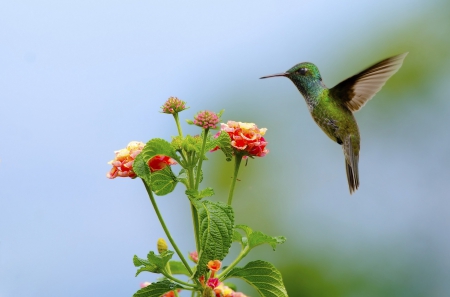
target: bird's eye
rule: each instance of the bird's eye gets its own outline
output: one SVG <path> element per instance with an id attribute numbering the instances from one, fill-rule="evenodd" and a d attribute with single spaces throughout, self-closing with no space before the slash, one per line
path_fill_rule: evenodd
<path id="1" fill-rule="evenodd" d="M 308 69 L 306 68 L 300 68 L 297 72 L 302 75 L 305 75 L 307 73 Z"/>

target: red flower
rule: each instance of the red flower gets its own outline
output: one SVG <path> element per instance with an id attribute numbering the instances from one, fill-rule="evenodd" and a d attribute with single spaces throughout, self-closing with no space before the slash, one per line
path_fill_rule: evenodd
<path id="1" fill-rule="evenodd" d="M 259 129 L 254 123 L 246 123 L 240 122 L 228 121 L 227 124 L 221 123 L 221 130 L 227 132 L 231 139 L 231 143 L 236 153 L 243 153 L 245 158 L 249 157 L 247 156 L 263 157 L 270 151 L 266 149 L 267 143 L 263 137 L 268 129 L 264 128 Z"/>
<path id="2" fill-rule="evenodd" d="M 163 155 L 156 155 L 148 161 L 148 165 L 150 168 L 151 172 L 157 171 L 163 169 L 167 166 L 169 165 L 173 165 L 178 164 L 173 159 L 167 156 Z"/>

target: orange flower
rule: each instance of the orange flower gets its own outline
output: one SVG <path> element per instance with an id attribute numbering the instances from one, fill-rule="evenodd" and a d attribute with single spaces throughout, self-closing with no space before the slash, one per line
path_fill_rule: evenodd
<path id="1" fill-rule="evenodd" d="M 216 272 L 219 270 L 220 270 L 221 266 L 221 261 L 217 260 L 212 260 L 208 262 L 207 266 L 211 271 Z"/>
<path id="2" fill-rule="evenodd" d="M 163 169 L 167 166 L 169 165 L 173 165 L 178 164 L 173 159 L 167 156 L 163 155 L 156 155 L 148 161 L 148 164 L 150 168 L 151 172 L 152 172 Z"/>
<path id="3" fill-rule="evenodd" d="M 235 152 L 239 152 L 244 153 L 244 158 L 251 156 L 262 157 L 266 155 L 269 151 L 265 148 L 267 144 L 263 136 L 268 129 L 264 128 L 259 129 L 254 123 L 246 123 L 240 122 L 228 121 L 227 124 L 221 123 L 221 130 L 226 131 L 229 135 L 231 139 L 231 144 L 234 148 Z"/>
<path id="4" fill-rule="evenodd" d="M 114 159 L 107 163 L 113 166 L 113 168 L 106 175 L 108 178 L 113 179 L 117 177 L 126 177 L 135 178 L 136 174 L 133 172 L 132 167 L 134 161 L 137 155 L 141 152 L 144 147 L 144 143 L 136 141 L 133 141 L 128 144 L 126 148 L 114 152 L 116 155 Z"/>

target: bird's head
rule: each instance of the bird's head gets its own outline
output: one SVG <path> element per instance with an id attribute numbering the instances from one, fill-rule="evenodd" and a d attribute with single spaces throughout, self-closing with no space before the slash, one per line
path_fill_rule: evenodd
<path id="1" fill-rule="evenodd" d="M 261 79 L 275 77 L 286 77 L 290 79 L 301 91 L 307 90 L 315 85 L 322 85 L 322 79 L 320 73 L 318 69 L 313 63 L 306 62 L 301 63 L 297 64 L 285 72 L 267 76 L 261 77 Z"/>

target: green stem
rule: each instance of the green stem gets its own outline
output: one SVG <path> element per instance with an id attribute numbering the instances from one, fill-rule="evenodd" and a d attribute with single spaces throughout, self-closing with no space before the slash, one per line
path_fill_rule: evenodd
<path id="1" fill-rule="evenodd" d="M 179 124 L 179 120 L 178 113 L 174 113 L 173 116 L 176 122 L 177 127 L 179 135 L 179 136 L 183 137 L 183 135 L 180 123 Z"/>
<path id="2" fill-rule="evenodd" d="M 188 283 L 178 279 L 167 273 L 163 272 L 162 273 L 165 277 L 174 281 L 180 284 L 190 287 L 197 288 L 197 286 L 193 284 Z"/>
<path id="3" fill-rule="evenodd" d="M 235 157 L 235 163 L 233 179 L 231 184 L 227 203 L 231 206 L 234 192 L 236 182 L 239 170 L 239 169 L 243 156 L 239 154 L 236 154 Z"/>
<path id="4" fill-rule="evenodd" d="M 250 249 L 247 245 L 241 252 L 235 260 L 225 269 L 218 275 L 217 274 L 217 278 L 221 281 L 223 281 L 223 279 L 228 273 L 232 269 L 247 255 L 250 250 Z"/>
<path id="5" fill-rule="evenodd" d="M 157 216 L 164 231 L 166 235 L 176 252 L 179 257 L 190 274 L 190 275 L 194 275 L 189 265 L 181 252 L 172 237 L 164 221 L 158 208 L 152 192 L 150 188 L 144 180 L 142 180 L 146 189 L 151 202 Z M 195 281 L 199 284 L 198 280 Z"/>
<path id="6" fill-rule="evenodd" d="M 191 201 L 191 208 L 192 216 L 194 231 L 196 247 L 196 250 L 199 254 L 200 252 L 200 248 L 199 229 L 198 217 L 198 213 L 195 207 Z"/>
<path id="7" fill-rule="evenodd" d="M 199 157 L 199 161 L 197 167 L 196 179 L 195 186 L 195 190 L 198 190 L 200 179 L 202 164 L 205 152 L 206 143 L 209 130 L 209 128 L 205 128 L 207 129 L 204 129 L 204 136 L 201 151 Z"/>

